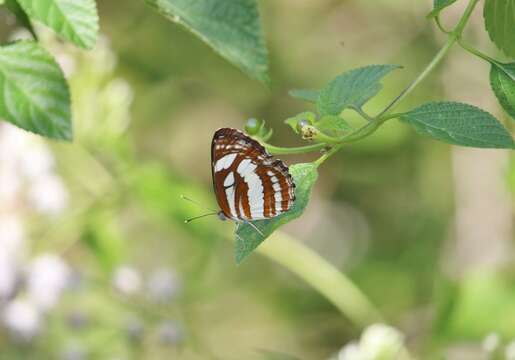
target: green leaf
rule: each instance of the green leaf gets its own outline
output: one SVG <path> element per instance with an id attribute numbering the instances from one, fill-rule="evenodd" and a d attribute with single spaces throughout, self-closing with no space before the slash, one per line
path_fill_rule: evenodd
<path id="1" fill-rule="evenodd" d="M 259 14 L 256 0 L 235 0 L 229 1 L 221 0 L 147 0 L 145 1 L 168 19 L 184 26 L 213 48 L 217 52 L 249 75 L 265 83 L 269 83 L 267 51 L 261 29 Z"/>
<path id="2" fill-rule="evenodd" d="M 433 10 L 426 16 L 429 18 L 433 18 L 439 15 L 440 12 L 445 8 L 451 5 L 457 1 L 458 0 L 434 0 L 433 3 Z"/>
<path id="3" fill-rule="evenodd" d="M 261 360 L 300 360 L 296 357 L 291 355 L 273 351 L 267 350 L 259 350 L 259 354 L 262 356 Z"/>
<path id="4" fill-rule="evenodd" d="M 419 133 L 430 136 L 438 140 L 457 145 L 485 148 L 514 148 L 514 143 L 512 137 L 506 129 L 490 114 L 474 106 L 462 103 L 448 102 L 431 102 L 423 105 L 413 110 L 402 115 L 400 119 L 415 127 Z"/>
<path id="5" fill-rule="evenodd" d="M 502 68 L 493 63 L 491 67 L 490 76 L 490 80 L 491 86 L 499 102 L 505 111 L 515 120 L 515 63 L 503 64 Z"/>
<path id="6" fill-rule="evenodd" d="M 16 0 L 5 0 L 5 4 L 9 11 L 15 16 L 17 24 L 25 28 L 30 32 L 34 39 L 37 39 L 37 36 L 30 21 L 30 20 L 24 10 L 20 6 Z"/>
<path id="7" fill-rule="evenodd" d="M 236 244 L 235 251 L 236 261 L 239 265 L 250 253 L 279 227 L 299 217 L 303 212 L 309 201 L 311 190 L 318 176 L 316 164 L 311 163 L 294 164 L 290 168 L 290 172 L 296 185 L 295 191 L 296 199 L 291 209 L 285 213 L 271 219 L 255 221 L 253 223 L 264 235 L 264 237 L 260 234 L 251 226 L 245 223 L 240 224 L 236 232 Z"/>
<path id="8" fill-rule="evenodd" d="M 54 30 L 56 33 L 80 47 L 88 49 L 92 48 L 95 44 L 98 33 L 98 17 L 95 0 L 17 0 L 26 13 L 33 19 L 41 22 Z"/>
<path id="9" fill-rule="evenodd" d="M 515 58 L 515 0 L 485 0 L 483 13 L 485 22 L 486 29 L 492 41 L 496 44 L 498 48 L 504 51 L 506 55 Z"/>
<path id="10" fill-rule="evenodd" d="M 24 129 L 51 138 L 63 140 L 72 140 L 72 131 L 69 89 L 61 69 L 49 53 L 33 41 L 21 41 L 0 47 L 0 117 Z"/>
<path id="11" fill-rule="evenodd" d="M 327 135 L 334 137 L 338 137 L 348 133 L 352 131 L 353 129 L 344 119 L 339 116 L 328 115 L 321 118 L 315 125 L 316 128 L 321 131 Z"/>
<path id="12" fill-rule="evenodd" d="M 302 112 L 304 113 L 300 113 L 293 117 L 287 118 L 284 122 L 292 128 L 295 133 L 299 134 L 299 122 L 303 120 L 308 122 L 310 126 L 316 122 L 316 114 L 312 112 Z"/>
<path id="13" fill-rule="evenodd" d="M 384 76 L 393 70 L 400 67 L 396 65 L 371 65 L 346 72 L 338 76 L 321 90 L 317 103 L 317 108 L 321 115 L 338 115 L 346 108 L 352 107 L 357 108 L 361 108 L 367 101 L 378 93 L 382 88 L 380 81 Z"/>
<path id="14" fill-rule="evenodd" d="M 316 103 L 319 97 L 320 92 L 319 90 L 311 89 L 294 89 L 290 91 L 289 90 L 289 95 L 292 97 L 310 102 Z"/>

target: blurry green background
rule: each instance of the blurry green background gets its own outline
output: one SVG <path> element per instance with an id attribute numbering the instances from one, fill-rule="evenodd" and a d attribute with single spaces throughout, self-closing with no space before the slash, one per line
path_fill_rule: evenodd
<path id="1" fill-rule="evenodd" d="M 102 37 L 92 52 L 79 51 L 41 30 L 43 41 L 58 58 L 71 83 L 76 141 L 72 144 L 48 142 L 1 123 L 0 128 L 0 244 L 6 259 L 0 258 L 1 359 L 267 359 L 262 350 L 276 351 L 303 359 L 328 359 L 361 333 L 332 304 L 298 278 L 260 254 L 253 254 L 240 266 L 235 266 L 230 236 L 233 226 L 211 217 L 186 225 L 182 221 L 204 211 L 179 198 L 182 193 L 210 207 L 216 207 L 211 187 L 210 140 L 218 127 L 243 127 L 249 117 L 264 119 L 274 130 L 273 144 L 284 146 L 300 144 L 283 120 L 312 106 L 287 96 L 291 88 L 318 88 L 342 71 L 369 64 L 390 63 L 405 66 L 386 78 L 384 91 L 366 109 L 375 114 L 407 84 L 438 50 L 443 38 L 425 18 L 433 1 L 393 0 L 284 0 L 259 3 L 270 56 L 272 84 L 269 89 L 244 75 L 191 34 L 161 17 L 139 0 L 116 1 L 98 0 Z M 508 348 L 515 337 L 515 268 L 513 263 L 515 164 L 512 153 L 500 150 L 478 150 L 453 147 L 418 136 L 394 120 L 365 141 L 348 146 L 324 165 L 306 214 L 282 229 L 314 250 L 351 277 L 391 323 L 404 333 L 409 350 L 420 359 L 485 359 L 493 338 Z M 405 109 L 428 100 L 443 99 L 466 101 L 487 109 L 502 120 L 504 116 L 489 89 L 487 65 L 457 49 L 400 107 Z M 478 8 L 467 33 L 471 42 L 497 56 L 483 29 Z M 3 8 L 0 12 L 0 40 L 23 36 Z M 452 24 L 461 13 L 460 5 L 447 10 L 444 22 Z M 289 164 L 314 159 L 315 154 L 282 158 Z"/>

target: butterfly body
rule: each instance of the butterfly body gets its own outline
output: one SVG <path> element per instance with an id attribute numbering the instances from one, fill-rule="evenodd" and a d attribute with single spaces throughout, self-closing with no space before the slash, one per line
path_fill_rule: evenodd
<path id="1" fill-rule="evenodd" d="M 295 185 L 286 165 L 280 160 L 272 158 L 261 144 L 238 130 L 230 128 L 221 128 L 215 132 L 212 143 L 211 152 L 213 186 L 220 209 L 218 215 L 221 220 L 228 219 L 247 222 L 275 217 L 289 210 L 295 201 Z"/>

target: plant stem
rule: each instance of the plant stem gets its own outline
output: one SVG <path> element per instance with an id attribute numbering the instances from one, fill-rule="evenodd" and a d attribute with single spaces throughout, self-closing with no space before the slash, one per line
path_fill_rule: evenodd
<path id="1" fill-rule="evenodd" d="M 464 42 L 460 39 L 459 38 L 458 43 L 463 49 L 480 58 L 490 63 L 496 63 L 498 62 L 494 59 L 485 54 L 478 50 L 470 46 Z"/>
<path id="2" fill-rule="evenodd" d="M 413 91 L 421 81 L 425 79 L 430 72 L 439 64 L 451 48 L 461 36 L 464 28 L 468 21 L 476 5 L 479 0 L 470 0 L 470 1 L 463 15 L 453 31 L 448 34 L 448 38 L 445 44 L 421 73 L 412 81 L 410 85 L 401 92 L 376 118 L 379 118 L 391 110 L 401 101 Z"/>
<path id="3" fill-rule="evenodd" d="M 327 145 L 323 143 L 319 143 L 298 147 L 279 147 L 275 146 L 265 143 L 261 143 L 266 149 L 269 152 L 273 155 L 292 154 L 302 154 L 310 152 L 313 152 L 321 150 L 327 146 Z"/>
<path id="4" fill-rule="evenodd" d="M 357 326 L 364 327 L 370 324 L 383 321 L 382 317 L 376 308 L 348 277 L 311 249 L 281 231 L 277 231 L 258 247 L 257 251 L 272 259 L 297 275 L 322 294 L 330 301 Z"/>

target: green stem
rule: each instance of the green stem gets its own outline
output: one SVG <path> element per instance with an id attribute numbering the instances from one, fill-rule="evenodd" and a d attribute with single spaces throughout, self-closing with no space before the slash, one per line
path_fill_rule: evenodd
<path id="1" fill-rule="evenodd" d="M 460 39 L 459 38 L 458 43 L 463 49 L 480 58 L 490 63 L 496 63 L 498 62 L 494 59 L 467 44 Z"/>
<path id="2" fill-rule="evenodd" d="M 323 143 L 319 143 L 298 147 L 279 147 L 275 146 L 265 143 L 260 143 L 265 147 L 267 151 L 273 155 L 294 154 L 301 154 L 323 150 L 327 145 Z"/>
<path id="3" fill-rule="evenodd" d="M 456 27 L 448 34 L 448 38 L 445 44 L 421 73 L 412 81 L 410 85 L 401 92 L 377 117 L 379 118 L 391 110 L 415 89 L 421 81 L 425 79 L 430 72 L 439 64 L 452 47 L 458 40 L 461 36 L 464 28 L 468 21 L 476 5 L 479 0 L 470 0 L 470 1 L 465 11 Z"/>
<path id="4" fill-rule="evenodd" d="M 382 317 L 379 312 L 369 300 L 346 275 L 333 266 L 315 252 L 281 231 L 277 231 L 258 247 L 257 251 L 272 259 L 297 275 L 322 294 L 355 324 L 360 327 L 364 327 L 370 324 L 383 321 Z"/>

